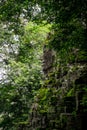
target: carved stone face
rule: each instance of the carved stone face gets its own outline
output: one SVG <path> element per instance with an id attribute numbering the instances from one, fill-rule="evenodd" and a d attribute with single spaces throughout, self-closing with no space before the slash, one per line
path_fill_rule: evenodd
<path id="1" fill-rule="evenodd" d="M 54 55 L 52 50 L 45 47 L 44 46 L 43 55 L 43 70 L 44 74 L 48 74 L 50 71 L 51 70 L 52 70 L 54 59 Z"/>

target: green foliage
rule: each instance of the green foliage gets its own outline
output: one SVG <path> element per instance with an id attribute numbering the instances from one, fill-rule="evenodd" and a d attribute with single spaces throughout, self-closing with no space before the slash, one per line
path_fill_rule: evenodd
<path id="1" fill-rule="evenodd" d="M 87 43 L 86 45 L 87 39 L 87 7 L 86 0 L 82 1 L 82 0 L 73 1 L 65 0 L 58 0 L 60 1 L 50 0 L 45 1 L 37 0 L 39 1 L 33 0 L 0 0 L 0 23 L 1 21 L 0 28 L 0 46 L 1 44 L 0 54 L 2 54 L 6 57 L 0 61 L 1 65 L 6 70 L 5 79 L 0 82 L 0 127 L 4 130 L 16 130 L 20 128 L 21 130 L 25 128 L 28 123 L 29 114 L 30 112 L 32 103 L 36 98 L 39 105 L 39 110 L 40 114 L 46 113 L 50 113 L 55 111 L 60 112 L 62 111 L 62 105 L 55 106 L 62 103 L 63 96 L 69 97 L 73 95 L 74 91 L 71 87 L 66 91 L 67 95 L 63 94 L 64 91 L 60 84 L 63 84 L 64 76 L 67 76 L 68 71 L 75 72 L 78 67 L 69 69 L 65 65 L 69 66 L 70 64 L 83 63 L 87 63 Z M 42 79 L 43 79 L 42 67 L 41 58 L 42 60 L 43 48 L 44 44 L 53 49 L 57 52 L 56 59 L 55 68 L 54 68 L 56 72 L 52 75 L 49 74 L 47 79 L 46 79 L 42 88 L 41 86 L 43 83 Z M 82 100 L 81 103 L 84 107 L 87 107 L 87 97 L 85 93 Z M 7 48 L 8 52 L 2 51 L 2 48 L 7 47 L 5 46 L 9 46 Z M 79 84 L 81 91 L 84 84 L 84 82 L 81 87 L 81 81 Z M 55 121 L 57 117 L 59 114 L 58 112 L 56 117 L 55 115 Z M 15 46 L 18 49 L 15 53 Z M 18 36 L 18 40 L 14 38 L 14 37 Z M 64 117 L 64 123 L 67 121 Z M 86 92 L 86 87 L 84 87 L 84 88 Z M 49 34 L 47 38 L 48 32 Z M 52 125 L 52 123 L 49 124 Z M 61 98 L 62 95 L 62 100 Z"/>
<path id="2" fill-rule="evenodd" d="M 84 60 L 86 60 L 85 57 L 86 59 L 86 55 L 87 45 L 85 44 L 86 42 L 86 30 L 82 24 L 78 20 L 74 19 L 73 20 L 69 22 L 66 24 L 61 25 L 61 23 L 56 24 L 53 26 L 54 34 L 53 33 L 49 42 L 49 46 L 55 49 L 58 53 L 61 59 L 62 59 L 66 62 L 72 62 L 70 63 L 82 60 L 83 58 L 80 57 L 84 57 Z M 66 55 L 66 56 L 64 59 L 63 57 Z"/>
<path id="3" fill-rule="evenodd" d="M 23 7 L 25 9 L 26 8 L 28 3 L 27 2 L 29 1 L 25 0 L 25 1 L 20 0 L 14 1 L 16 0 L 10 0 L 4 1 L 4 0 L 0 2 L 1 6 L 0 7 L 0 19 L 4 21 L 8 21 L 16 23 L 17 22 L 18 22 L 20 14 L 21 13 L 23 12 Z"/>
<path id="4" fill-rule="evenodd" d="M 50 31 L 51 25 L 44 22 L 43 23 L 39 25 L 32 22 L 29 22 L 24 28 L 24 35 L 20 36 L 19 34 L 17 41 L 14 38 L 15 35 L 14 32 L 9 32 L 9 30 L 4 29 L 3 29 L 3 25 L 1 29 L 4 30 L 3 31 L 1 35 L 2 36 L 0 40 L 1 40 L 1 46 L 3 46 L 2 42 L 7 42 L 8 46 L 8 50 L 11 50 L 10 49 L 9 47 L 12 46 L 13 49 L 11 55 L 8 51 L 8 64 L 5 65 L 8 70 L 6 70 L 6 77 L 4 82 L 0 83 L 0 109 L 0 127 L 7 130 L 10 129 L 17 129 L 22 126 L 25 127 L 28 125 L 29 125 L 29 115 L 32 102 L 34 94 L 34 92 L 40 88 L 42 83 L 42 75 L 43 75 L 41 71 L 42 65 L 41 60 L 44 42 L 46 38 L 48 32 Z M 17 46 L 17 50 L 14 51 L 14 47 Z M 17 51 L 17 54 L 13 53 L 13 50 L 14 52 Z M 8 32 L 5 35 L 5 30 Z M 1 54 L 3 54 L 2 50 L 1 49 Z M 2 59 L 2 63 L 3 65 L 3 61 Z M 13 58 L 12 56 L 13 54 Z"/>
<path id="5" fill-rule="evenodd" d="M 50 113 L 54 112 L 55 107 L 53 106 L 56 105 L 58 98 L 61 93 L 61 90 L 57 90 L 56 88 L 42 88 L 44 87 L 40 88 L 37 92 L 36 90 L 35 97 L 36 100 L 37 98 L 37 102 L 39 105 L 39 112 L 42 113 Z"/>
<path id="6" fill-rule="evenodd" d="M 71 96 L 75 95 L 74 94 L 74 88 L 71 88 L 67 94 L 68 97 Z"/>

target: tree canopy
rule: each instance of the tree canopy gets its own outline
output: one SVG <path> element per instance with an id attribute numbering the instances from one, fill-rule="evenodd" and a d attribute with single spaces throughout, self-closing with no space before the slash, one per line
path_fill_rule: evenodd
<path id="1" fill-rule="evenodd" d="M 62 111 L 63 107 L 65 100 L 72 95 L 75 96 L 75 92 L 74 91 L 78 90 L 87 92 L 87 89 L 85 83 L 82 83 L 83 88 L 77 83 L 76 78 L 78 79 L 80 75 L 85 74 L 83 75 L 84 79 L 84 82 L 86 82 L 85 78 L 86 72 L 80 69 L 86 70 L 87 56 L 87 4 L 86 0 L 0 0 L 0 64 L 1 70 L 0 77 L 0 128 L 3 130 L 23 130 L 31 128 L 31 120 L 33 112 L 38 111 L 37 115 L 41 116 L 45 121 L 47 113 L 48 114 L 51 112 L 57 111 L 57 115 L 55 117 L 55 121 L 60 127 L 61 123 L 56 117 L 60 118 L 58 114 Z M 55 57 L 53 65 L 52 64 L 53 70 L 46 76 L 43 72 L 43 53 L 45 53 L 43 48 L 47 49 L 47 51 L 52 50 L 55 52 Z M 48 121 L 47 130 L 52 129 L 54 124 L 49 115 Z M 81 103 L 83 107 L 87 106 L 87 96 L 83 96 Z M 63 104 L 61 107 L 57 108 L 58 104 Z M 72 114 L 76 112 L 74 107 Z M 50 60 L 48 56 L 48 61 Z"/>

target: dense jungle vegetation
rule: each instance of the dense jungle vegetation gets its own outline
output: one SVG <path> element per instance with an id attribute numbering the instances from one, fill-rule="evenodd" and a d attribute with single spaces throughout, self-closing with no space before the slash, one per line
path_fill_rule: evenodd
<path id="1" fill-rule="evenodd" d="M 87 0 L 0 0 L 0 130 L 82 130 L 86 130 L 87 110 L 87 46 Z"/>

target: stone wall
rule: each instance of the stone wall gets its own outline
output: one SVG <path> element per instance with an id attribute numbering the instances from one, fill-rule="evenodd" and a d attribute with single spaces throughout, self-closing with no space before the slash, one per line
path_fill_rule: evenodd
<path id="1" fill-rule="evenodd" d="M 54 53 L 54 51 L 50 49 L 45 46 L 43 50 L 43 70 L 45 77 L 44 85 L 41 87 L 47 89 L 49 88 L 49 92 L 47 93 L 50 93 L 48 98 L 45 99 L 48 101 L 44 101 L 47 103 L 43 105 L 49 106 L 48 107 L 46 112 L 40 113 L 41 106 L 40 101 L 40 99 L 34 102 L 34 104 L 32 108 L 32 121 L 31 119 L 32 130 L 83 130 L 86 125 L 87 113 L 87 108 L 86 110 L 87 105 L 85 100 L 85 106 L 83 103 L 83 99 L 86 100 L 87 100 L 87 93 L 86 89 L 87 81 L 86 79 L 87 75 L 87 64 L 85 63 L 71 63 L 73 64 L 68 63 L 66 64 L 56 63 L 56 66 L 54 66 L 55 63 L 57 59 L 56 53 Z M 37 104 L 36 106 L 34 105 Z M 50 109 L 50 113 L 49 111 Z"/>

